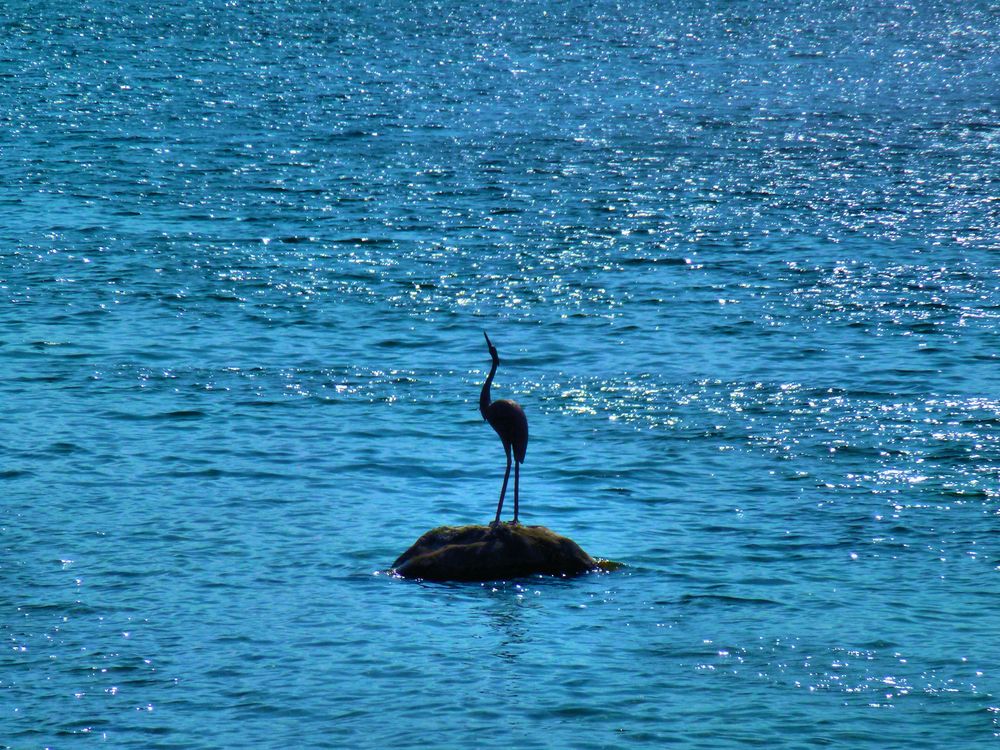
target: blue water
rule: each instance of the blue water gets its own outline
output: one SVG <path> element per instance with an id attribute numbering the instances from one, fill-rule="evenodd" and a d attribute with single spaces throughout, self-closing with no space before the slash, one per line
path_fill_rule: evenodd
<path id="1" fill-rule="evenodd" d="M 0 21 L 0 747 L 283 748 L 740 748 L 995 748 L 1000 729 L 1000 13 L 993 2 L 734 2 L 521 0 L 504 4 L 197 0 L 186 2 L 6 0 Z M 478 413 L 478 390 L 489 365 L 484 328 L 503 357 L 493 396 L 516 398 L 528 413 L 532 438 L 522 476 L 522 520 L 546 525 L 626 567 L 614 574 L 469 585 L 421 585 L 384 574 L 393 559 L 431 526 L 490 521 L 503 472 L 503 448 Z"/>

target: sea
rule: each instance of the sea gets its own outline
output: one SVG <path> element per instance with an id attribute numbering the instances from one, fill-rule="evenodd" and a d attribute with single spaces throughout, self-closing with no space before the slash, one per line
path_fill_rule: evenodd
<path id="1" fill-rule="evenodd" d="M 997 748 L 1000 735 L 1000 7 L 995 0 L 427 0 L 4 0 L 0 6 L 0 749 L 113 747 L 158 750 L 327 748 L 954 749 Z M 505 467 L 502 444 L 478 412 L 479 391 L 490 364 L 484 330 L 502 358 L 492 396 L 519 401 L 531 426 L 520 489 L 521 522 L 546 526 L 623 567 L 610 573 L 457 584 L 402 580 L 388 572 L 395 558 L 429 528 L 491 521 Z"/>

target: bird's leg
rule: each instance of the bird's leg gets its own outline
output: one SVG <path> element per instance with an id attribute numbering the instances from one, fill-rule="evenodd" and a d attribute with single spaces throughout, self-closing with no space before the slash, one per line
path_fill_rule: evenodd
<path id="1" fill-rule="evenodd" d="M 500 522 L 500 516 L 508 483 L 511 465 L 511 454 L 509 446 L 505 446 L 507 461 L 506 469 L 501 491 L 495 520 L 492 525 L 497 526 Z"/>
<path id="2" fill-rule="evenodd" d="M 514 513 L 513 524 L 516 525 L 519 523 L 518 518 L 519 474 L 519 470 L 520 462 L 515 462 L 515 473 L 514 496 Z"/>

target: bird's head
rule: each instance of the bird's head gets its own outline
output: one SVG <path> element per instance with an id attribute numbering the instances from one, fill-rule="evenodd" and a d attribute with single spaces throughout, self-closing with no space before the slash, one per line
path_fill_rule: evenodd
<path id="1" fill-rule="evenodd" d="M 485 331 L 484 332 L 484 336 L 488 345 L 489 351 L 492 359 L 495 363 L 499 364 L 499 357 L 496 349 L 494 345 L 493 345 Z"/>

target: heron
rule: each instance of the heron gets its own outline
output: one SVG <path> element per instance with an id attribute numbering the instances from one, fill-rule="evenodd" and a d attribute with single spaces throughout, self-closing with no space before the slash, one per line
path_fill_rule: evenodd
<path id="1" fill-rule="evenodd" d="M 519 478 L 519 466 L 524 462 L 528 441 L 528 428 L 527 419 L 521 406 L 510 399 L 500 399 L 491 402 L 490 388 L 500 362 L 497 351 L 484 330 L 486 340 L 492 360 L 491 370 L 482 388 L 480 399 L 480 411 L 485 421 L 489 422 L 502 441 L 506 456 L 506 469 L 500 494 L 496 517 L 492 525 L 498 526 L 511 470 L 512 452 L 515 464 L 514 481 L 514 511 L 513 524 L 518 524 Z"/>

